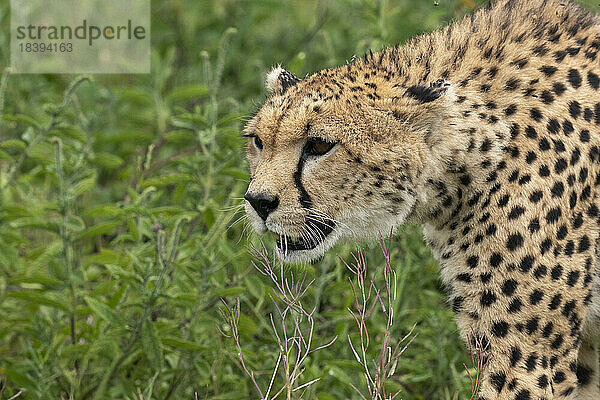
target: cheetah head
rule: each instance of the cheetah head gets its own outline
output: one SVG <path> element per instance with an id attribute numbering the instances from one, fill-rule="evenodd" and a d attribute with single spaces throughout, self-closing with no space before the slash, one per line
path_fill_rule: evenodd
<path id="1" fill-rule="evenodd" d="M 277 236 L 277 254 L 287 262 L 303 262 L 316 260 L 340 240 L 374 239 L 419 214 L 419 203 L 426 201 L 419 193 L 421 172 L 432 167 L 425 162 L 435 144 L 451 98 L 451 85 L 442 81 L 426 86 L 403 87 L 392 83 L 380 72 L 341 68 L 322 71 L 301 80 L 278 66 L 268 74 L 266 84 L 271 96 L 244 128 L 251 179 L 245 198 L 246 214 L 257 233 L 271 232 Z"/>

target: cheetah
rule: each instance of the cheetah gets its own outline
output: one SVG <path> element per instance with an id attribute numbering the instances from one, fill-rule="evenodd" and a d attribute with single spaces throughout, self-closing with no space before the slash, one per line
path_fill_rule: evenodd
<path id="1" fill-rule="evenodd" d="M 462 338 L 468 341 L 474 335 L 484 343 L 488 364 L 478 396 L 479 400 L 600 399 L 596 342 L 600 335 L 600 267 L 597 260 L 600 217 L 600 18 L 568 0 L 500 0 L 436 32 L 415 38 L 404 45 L 385 49 L 339 67 L 322 70 L 301 80 L 279 66 L 266 75 L 269 97 L 244 128 L 251 179 L 244 201 L 247 215 L 257 233 L 272 232 L 278 237 L 276 251 L 287 263 L 316 261 L 339 240 L 374 238 L 408 221 L 422 225 L 425 239 L 437 259 Z"/>

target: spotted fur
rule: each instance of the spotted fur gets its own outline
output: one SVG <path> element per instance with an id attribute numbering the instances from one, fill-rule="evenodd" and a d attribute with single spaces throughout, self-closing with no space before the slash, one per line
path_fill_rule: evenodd
<path id="1" fill-rule="evenodd" d="M 318 72 L 301 81 L 280 68 L 269 75 L 271 96 L 245 128 L 252 179 L 247 194 L 247 213 L 257 231 L 279 234 L 279 255 L 291 262 L 315 260 L 340 239 L 372 238 L 407 221 L 422 223 L 426 240 L 437 259 L 464 340 L 475 334 L 487 347 L 488 366 L 479 395 L 479 400 L 600 399 L 596 342 L 600 335 L 600 268 L 597 261 L 600 217 L 600 20 L 567 0 L 501 0 L 446 28 L 414 39 L 402 47 L 389 48 L 347 65 Z"/>

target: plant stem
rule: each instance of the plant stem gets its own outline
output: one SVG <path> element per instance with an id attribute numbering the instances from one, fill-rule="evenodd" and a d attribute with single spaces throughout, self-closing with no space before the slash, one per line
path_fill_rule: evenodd
<path id="1" fill-rule="evenodd" d="M 74 284 L 72 279 L 73 271 L 73 254 L 72 243 L 68 226 L 68 217 L 70 205 L 64 175 L 62 160 L 62 149 L 60 140 L 54 140 L 55 152 L 56 171 L 58 183 L 59 195 L 58 199 L 59 213 L 61 217 L 60 231 L 59 232 L 62 243 L 62 249 L 63 261 L 67 275 L 71 300 L 70 331 L 71 341 L 72 345 L 76 343 L 75 322 L 76 301 Z"/>
<path id="2" fill-rule="evenodd" d="M 77 340 L 76 335 L 76 314 L 77 302 L 75 286 L 73 279 L 74 262 L 73 261 L 73 250 L 71 237 L 68 225 L 68 219 L 70 207 L 69 196 L 67 192 L 67 185 L 65 181 L 62 160 L 62 149 L 60 140 L 54 140 L 55 152 L 56 172 L 57 176 L 59 193 L 58 200 L 59 213 L 61 217 L 61 221 L 59 233 L 62 244 L 62 249 L 63 261 L 67 277 L 71 307 L 69 319 L 71 345 L 75 345 Z M 74 364 L 76 377 L 80 375 L 79 366 L 79 360 L 75 360 Z M 73 380 L 71 383 L 71 396 L 75 390 Z"/>
<path id="3" fill-rule="evenodd" d="M 3 114 L 5 101 L 5 95 L 8 81 L 8 77 L 11 71 L 11 67 L 6 67 L 3 72 L 0 81 L 0 121 Z"/>

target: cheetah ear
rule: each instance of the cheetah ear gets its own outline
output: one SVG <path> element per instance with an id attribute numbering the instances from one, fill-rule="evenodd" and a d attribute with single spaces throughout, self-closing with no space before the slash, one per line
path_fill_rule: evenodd
<path id="1" fill-rule="evenodd" d="M 438 143 L 442 143 L 447 140 L 447 136 L 443 134 L 445 123 L 452 115 L 453 105 L 458 99 L 452 83 L 445 80 L 439 80 L 427 85 L 417 85 L 411 86 L 406 89 L 405 97 L 410 98 L 410 102 L 416 101 L 420 105 L 411 107 L 413 111 L 410 115 L 404 117 L 406 122 L 411 125 L 417 131 L 423 132 L 425 142 L 432 147 Z"/>
<path id="2" fill-rule="evenodd" d="M 284 69 L 280 66 L 276 66 L 267 74 L 266 79 L 266 87 L 270 94 L 283 94 L 288 88 L 297 84 L 300 80 L 292 73 Z"/>
<path id="3" fill-rule="evenodd" d="M 448 102 L 454 102 L 456 99 L 456 95 L 452 84 L 448 81 L 440 79 L 432 83 L 428 86 L 420 85 L 414 85 L 407 88 L 406 95 L 416 100 L 420 103 L 423 104 L 434 102 L 443 98 Z"/>

